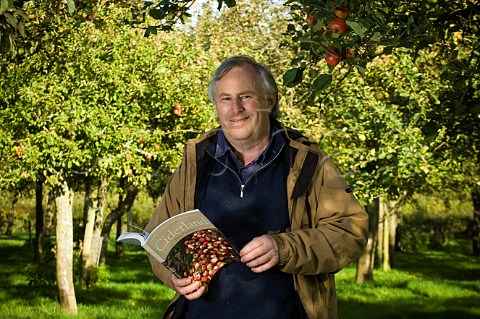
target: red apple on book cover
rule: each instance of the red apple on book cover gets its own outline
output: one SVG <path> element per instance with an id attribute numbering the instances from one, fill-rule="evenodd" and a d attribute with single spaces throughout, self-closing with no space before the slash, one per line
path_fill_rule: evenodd
<path id="1" fill-rule="evenodd" d="M 195 232 L 186 238 L 183 242 L 179 242 L 172 250 L 169 255 L 173 253 L 172 258 L 167 258 L 165 265 L 173 271 L 177 277 L 188 278 L 193 281 L 200 281 L 203 285 L 207 286 L 215 273 L 221 268 L 227 264 L 234 261 L 239 261 L 240 257 L 236 251 L 218 230 L 207 229 Z"/>

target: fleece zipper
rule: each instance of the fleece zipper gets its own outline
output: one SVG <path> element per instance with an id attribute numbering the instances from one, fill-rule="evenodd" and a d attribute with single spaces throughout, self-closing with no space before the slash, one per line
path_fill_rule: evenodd
<path id="1" fill-rule="evenodd" d="M 235 171 L 227 165 L 226 164 L 219 161 L 224 167 L 232 172 L 236 177 L 240 184 L 240 198 L 243 198 L 244 194 L 244 189 L 247 183 L 260 171 L 264 169 L 270 165 L 282 152 L 284 145 L 282 145 L 282 146 L 278 153 L 271 160 L 261 167 L 252 173 L 248 179 L 247 179 L 244 184 L 241 179 Z"/>

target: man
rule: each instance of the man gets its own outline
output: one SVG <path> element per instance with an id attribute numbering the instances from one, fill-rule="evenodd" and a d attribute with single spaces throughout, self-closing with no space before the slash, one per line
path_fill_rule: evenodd
<path id="1" fill-rule="evenodd" d="M 263 318 L 267 319 L 318 318 L 337 319 L 334 274 L 358 257 L 366 245 L 368 218 L 330 158 L 313 143 L 294 130 L 288 129 L 278 122 L 278 91 L 274 78 L 266 68 L 248 56 L 235 56 L 224 61 L 216 71 L 209 86 L 209 97 L 216 108 L 221 127 L 187 143 L 182 163 L 170 179 L 161 203 L 146 228 L 148 232 L 168 217 L 198 207 L 240 251 L 241 262 L 229 264 L 216 273 L 207 289 L 188 279 L 178 279 L 151 257 L 152 270 L 164 283 L 176 291 L 175 299 L 166 312 L 166 318 Z"/>

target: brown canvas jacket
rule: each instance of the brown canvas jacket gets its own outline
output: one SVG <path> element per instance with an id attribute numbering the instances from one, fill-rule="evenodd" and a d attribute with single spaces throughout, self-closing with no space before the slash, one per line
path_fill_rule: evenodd
<path id="1" fill-rule="evenodd" d="M 296 150 L 296 155 L 287 178 L 287 194 L 289 194 L 288 206 L 291 220 L 291 228 L 284 233 L 272 234 L 278 245 L 280 258 L 279 269 L 294 276 L 295 286 L 309 319 L 337 319 L 337 313 L 334 274 L 359 257 L 366 245 L 368 228 L 368 216 L 349 190 L 347 184 L 329 156 L 314 144 L 306 143 L 304 137 L 294 140 L 290 138 L 288 131 L 284 127 L 284 134 L 289 146 Z M 194 209 L 194 193 L 197 173 L 196 158 L 196 144 L 217 133 L 211 131 L 198 138 L 189 141 L 186 145 L 182 162 L 170 179 L 161 202 L 145 230 L 150 231 L 161 222 L 169 217 L 185 211 Z M 304 193 L 300 197 L 292 199 L 292 193 L 300 172 L 310 151 L 319 156 L 312 179 Z M 153 271 L 160 280 L 172 288 L 170 272 L 158 262 L 149 256 Z M 168 318 L 169 309 L 165 317 Z M 179 297 L 175 296 L 174 301 Z"/>

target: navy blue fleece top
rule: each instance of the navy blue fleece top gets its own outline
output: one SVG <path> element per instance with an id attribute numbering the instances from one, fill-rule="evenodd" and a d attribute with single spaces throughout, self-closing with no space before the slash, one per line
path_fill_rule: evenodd
<path id="1" fill-rule="evenodd" d="M 226 141 L 220 135 L 214 152 L 207 151 L 215 160 L 204 195 L 199 208 L 239 250 L 252 239 L 272 231 L 283 232 L 289 225 L 286 191 L 286 177 L 288 169 L 283 161 L 282 151 L 285 145 L 285 139 L 279 134 L 272 134 L 271 142 L 259 158 L 246 168 L 241 165 Z M 294 288 L 292 275 L 281 272 L 274 268 L 259 274 L 254 273 L 244 264 L 240 262 L 222 267 L 215 275 L 210 283 L 207 294 L 200 298 L 189 302 L 184 318 L 188 319 L 211 318 L 226 318 L 284 319 L 301 318 L 300 302 Z"/>

